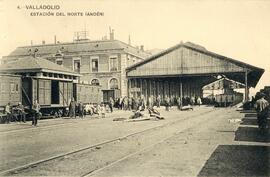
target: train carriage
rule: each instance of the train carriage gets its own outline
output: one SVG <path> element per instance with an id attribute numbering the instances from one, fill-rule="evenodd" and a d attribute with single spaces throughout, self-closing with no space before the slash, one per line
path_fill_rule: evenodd
<path id="1" fill-rule="evenodd" d="M 6 74 L 0 74 L 0 81 L 1 79 L 0 86 L 0 107 L 4 107 L 5 105 L 9 103 L 12 105 L 17 105 L 19 101 L 20 102 L 22 101 L 21 92 L 21 77 L 16 75 Z"/>
<path id="2" fill-rule="evenodd" d="M 91 103 L 95 103 L 100 104 L 101 102 L 102 94 L 101 90 L 101 86 L 88 84 L 80 83 L 76 83 L 78 84 L 74 84 L 74 97 L 77 102 L 82 102 L 84 104 Z"/>
<path id="3" fill-rule="evenodd" d="M 45 59 L 32 57 L 28 57 L 20 59 L 13 62 L 7 63 L 0 67 L 0 73 L 6 73 L 1 75 L 2 81 L 0 86 L 1 90 L 0 98 L 0 106 L 5 106 L 9 102 L 15 105 L 21 102 L 26 108 L 31 109 L 31 106 L 36 99 L 41 106 L 41 112 L 45 115 L 55 115 L 55 113 L 63 113 L 64 111 L 69 105 L 70 100 L 74 97 L 75 99 L 84 103 L 100 103 L 101 95 L 101 91 L 100 87 L 87 84 L 79 84 L 78 81 L 80 75 L 70 70 Z"/>

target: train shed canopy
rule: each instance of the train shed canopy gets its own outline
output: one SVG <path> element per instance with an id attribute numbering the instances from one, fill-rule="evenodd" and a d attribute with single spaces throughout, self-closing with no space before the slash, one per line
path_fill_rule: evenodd
<path id="1" fill-rule="evenodd" d="M 33 76 L 35 72 L 36 73 L 42 74 L 44 76 L 50 76 L 52 75 L 58 77 L 58 75 L 60 80 L 62 79 L 60 78 L 67 79 L 74 79 L 81 75 L 74 72 L 69 69 L 52 62 L 46 59 L 40 58 L 41 57 L 26 56 L 28 57 L 21 58 L 17 60 L 1 65 L 0 66 L 0 73 L 19 74 L 29 74 Z"/>
<path id="2" fill-rule="evenodd" d="M 150 56 L 150 57 L 143 61 L 133 65 L 127 68 L 127 78 L 136 78 L 167 77 L 174 77 L 197 76 L 215 76 L 222 75 L 228 78 L 239 82 L 245 84 L 245 79 L 247 76 L 247 87 L 255 87 L 265 70 L 224 56 L 211 52 L 207 50 L 203 47 L 189 42 L 183 43 L 182 42 L 155 55 Z"/>

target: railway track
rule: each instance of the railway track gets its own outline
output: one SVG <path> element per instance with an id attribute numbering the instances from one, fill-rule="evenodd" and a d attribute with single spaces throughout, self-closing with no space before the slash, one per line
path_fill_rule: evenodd
<path id="1" fill-rule="evenodd" d="M 200 116 L 208 114 L 214 111 L 215 110 L 211 110 L 205 112 L 192 115 L 185 117 L 185 118 L 174 121 L 168 122 L 164 124 L 146 129 L 133 133 L 123 136 L 108 140 L 102 142 L 94 145 L 92 145 L 78 149 L 68 152 L 56 155 L 56 156 L 51 157 L 23 165 L 3 171 L 0 172 L 0 175 L 7 175 L 19 173 L 21 171 L 29 168 L 38 166 L 50 161 L 59 159 L 66 156 L 74 155 L 81 152 L 92 149 L 102 146 L 107 145 L 111 143 L 116 142 L 120 140 L 125 139 L 143 134 L 144 133 L 148 132 L 165 127 L 184 121 L 188 119 L 194 119 Z M 147 146 L 140 150 L 130 154 L 104 166 L 100 168 L 93 170 L 82 175 L 83 176 L 88 176 L 93 175 L 102 170 L 129 157 L 139 153 L 148 149 L 176 135 L 173 134 L 173 135 L 162 140 L 149 146 Z"/>
<path id="2" fill-rule="evenodd" d="M 38 129 L 35 127 L 30 126 L 30 125 L 27 127 L 19 129 L 3 130 L 1 131 L 0 129 L 0 136 L 3 135 L 11 133 L 23 132 L 31 130 L 31 131 L 40 130 L 48 130 L 55 127 L 62 127 L 71 126 L 83 123 L 90 121 L 92 121 L 98 119 L 98 116 L 93 116 L 89 118 L 84 118 L 83 121 L 80 121 L 78 120 L 82 118 L 70 119 L 71 118 L 66 119 L 67 122 L 58 123 L 52 124 L 41 126 L 38 127 Z M 28 123 L 31 124 L 30 120 Z M 114 118 L 113 116 L 112 118 Z"/>

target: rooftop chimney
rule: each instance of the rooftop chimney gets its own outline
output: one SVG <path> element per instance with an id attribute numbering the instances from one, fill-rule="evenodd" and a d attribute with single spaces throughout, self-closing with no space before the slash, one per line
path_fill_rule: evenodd
<path id="1" fill-rule="evenodd" d="M 128 43 L 130 46 L 131 44 L 131 38 L 129 34 Z"/>
<path id="2" fill-rule="evenodd" d="M 109 28 L 110 32 L 110 40 L 114 40 L 114 29 L 111 29 L 111 27 Z"/>
<path id="3" fill-rule="evenodd" d="M 54 35 L 54 44 L 58 43 L 57 42 L 56 35 Z"/>
<path id="4" fill-rule="evenodd" d="M 144 51 L 144 46 L 142 44 L 140 47 L 141 52 L 142 51 Z"/>

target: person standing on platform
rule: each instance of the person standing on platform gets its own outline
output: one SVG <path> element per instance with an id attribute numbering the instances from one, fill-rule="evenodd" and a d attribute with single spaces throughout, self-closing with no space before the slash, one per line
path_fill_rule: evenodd
<path id="1" fill-rule="evenodd" d="M 202 103 L 201 98 L 199 96 L 197 99 L 197 104 L 200 106 Z"/>
<path id="2" fill-rule="evenodd" d="M 151 109 L 153 108 L 153 96 L 151 96 L 153 95 L 149 96 L 148 101 L 148 108 Z"/>
<path id="3" fill-rule="evenodd" d="M 101 104 L 100 110 L 101 116 L 101 118 L 105 118 L 106 111 L 105 104 Z"/>
<path id="4" fill-rule="evenodd" d="M 180 111 L 182 107 L 182 105 L 181 98 L 179 96 L 177 99 L 177 106 Z"/>
<path id="5" fill-rule="evenodd" d="M 6 119 L 6 123 L 9 124 L 11 120 L 12 114 L 11 115 L 11 110 L 10 103 L 8 103 L 5 107 Z"/>
<path id="6" fill-rule="evenodd" d="M 135 111 L 138 110 L 139 106 L 139 98 L 138 100 L 137 96 L 135 96 L 134 101 L 134 109 Z"/>
<path id="7" fill-rule="evenodd" d="M 37 126 L 38 120 L 40 113 L 40 106 L 36 98 L 33 105 L 32 104 L 33 115 L 32 122 L 32 126 Z"/>
<path id="8" fill-rule="evenodd" d="M 110 97 L 109 100 L 109 107 L 112 114 L 113 111 L 114 101 L 112 97 Z"/>
<path id="9" fill-rule="evenodd" d="M 156 100 L 157 106 L 159 108 L 160 108 L 161 100 L 161 96 L 159 94 Z"/>
<path id="10" fill-rule="evenodd" d="M 25 124 L 26 120 L 26 114 L 24 108 L 24 106 L 20 103 L 22 102 L 19 102 L 17 108 L 20 119 L 20 122 L 24 122 Z"/>
<path id="11" fill-rule="evenodd" d="M 79 102 L 78 106 L 78 110 L 79 116 L 80 118 L 84 118 L 84 106 L 82 102 Z"/>
<path id="12" fill-rule="evenodd" d="M 165 96 L 165 101 L 164 99 L 165 103 L 166 111 L 169 111 L 170 103 L 170 98 L 167 96 Z"/>
<path id="13" fill-rule="evenodd" d="M 144 95 L 141 95 L 140 105 L 143 111 L 144 109 L 145 111 L 146 105 L 146 101 Z"/>
<path id="14" fill-rule="evenodd" d="M 73 97 L 69 105 L 69 117 L 71 118 L 75 117 L 76 119 L 76 103 Z"/>
<path id="15" fill-rule="evenodd" d="M 190 100 L 190 103 L 192 107 L 194 106 L 195 102 L 195 98 L 192 96 Z"/>
<path id="16" fill-rule="evenodd" d="M 260 99 L 257 100 L 254 106 L 255 106 L 255 108 L 257 112 L 257 118 L 258 126 L 260 130 L 261 132 L 262 130 L 262 132 L 266 130 L 268 124 L 267 123 L 268 114 L 269 108 L 269 104 L 267 100 L 265 100 L 265 96 L 262 92 L 259 96 Z"/>
<path id="17" fill-rule="evenodd" d="M 132 109 L 133 100 L 132 97 L 128 97 L 128 110 L 131 111 Z"/>

